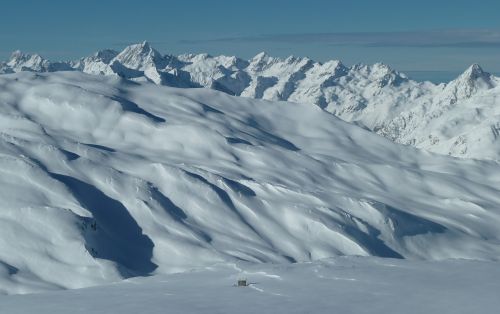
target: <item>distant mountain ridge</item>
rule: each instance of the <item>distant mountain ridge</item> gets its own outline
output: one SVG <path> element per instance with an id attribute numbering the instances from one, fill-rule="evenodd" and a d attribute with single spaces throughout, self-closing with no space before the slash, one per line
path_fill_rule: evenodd
<path id="1" fill-rule="evenodd" d="M 31 55 L 16 51 L 8 61 L 0 64 L 0 73 L 11 73 L 23 71 L 45 72 L 66 71 L 78 71 L 99 75 L 115 75 L 135 81 L 147 81 L 160 85 L 187 88 L 210 88 L 233 95 L 268 100 L 279 100 L 314 104 L 346 121 L 353 122 L 399 143 L 411 145 L 434 152 L 461 157 L 500 160 L 500 143 L 497 136 L 500 125 L 500 79 L 482 70 L 479 65 L 473 64 L 456 79 L 446 84 L 413 81 L 403 74 L 382 63 L 370 65 L 359 64 L 348 67 L 337 60 L 322 63 L 307 58 L 289 57 L 284 59 L 272 57 L 262 52 L 247 61 L 234 56 L 213 56 L 206 54 L 163 55 L 146 42 L 127 46 L 123 51 L 102 50 L 90 56 L 68 62 L 51 62 L 36 54 Z"/>

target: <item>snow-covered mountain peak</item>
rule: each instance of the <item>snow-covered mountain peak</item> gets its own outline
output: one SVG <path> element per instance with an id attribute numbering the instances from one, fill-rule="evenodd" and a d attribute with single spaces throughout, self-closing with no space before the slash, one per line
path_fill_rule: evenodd
<path id="1" fill-rule="evenodd" d="M 281 61 L 280 59 L 272 57 L 265 52 L 261 52 L 249 60 L 249 64 L 248 69 L 251 72 L 255 72 L 264 71 L 272 65 Z"/>
<path id="2" fill-rule="evenodd" d="M 6 64 L 16 72 L 21 71 L 31 71 L 44 72 L 48 70 L 49 62 L 38 54 L 32 54 L 24 53 L 19 50 L 15 50 L 12 54 L 9 60 Z"/>
<path id="3" fill-rule="evenodd" d="M 375 83 L 378 88 L 383 88 L 387 86 L 398 86 L 405 82 L 409 81 L 408 77 L 404 74 L 397 71 L 393 69 L 388 65 L 383 63 L 377 63 L 370 65 L 360 63 L 352 66 L 349 70 L 349 74 L 353 77 L 360 81 L 364 84 L 368 84 Z"/>
<path id="4" fill-rule="evenodd" d="M 463 74 L 464 75 L 478 77 L 483 75 L 486 74 L 487 74 L 482 68 L 479 64 L 475 63 L 465 70 Z"/>
<path id="5" fill-rule="evenodd" d="M 270 57 L 267 52 L 262 51 L 256 55 L 251 59 L 250 58 L 250 62 L 260 62 L 260 61 L 269 59 Z"/>
<path id="6" fill-rule="evenodd" d="M 493 77 L 490 73 L 486 72 L 477 64 L 473 64 L 468 68 L 456 79 L 450 82 L 446 85 L 445 90 L 444 96 L 449 99 L 451 103 L 455 103 L 459 99 L 465 98 L 469 98 L 476 93 L 480 91 L 487 90 L 493 88 L 496 84 Z"/>
<path id="7" fill-rule="evenodd" d="M 106 50 L 101 50 L 93 54 L 95 55 L 91 56 L 106 63 L 108 63 L 119 54 L 117 51 L 109 49 L 104 49 Z"/>
<path id="8" fill-rule="evenodd" d="M 23 58 L 28 55 L 24 53 L 20 50 L 17 50 L 13 51 L 10 57 L 9 62 L 12 60 L 18 60 Z"/>
<path id="9" fill-rule="evenodd" d="M 158 51 L 151 47 L 147 41 L 138 44 L 134 44 L 127 47 L 113 59 L 120 62 L 124 66 L 130 69 L 143 71 L 147 68 L 151 67 L 155 67 L 159 69 L 163 69 L 167 64 L 166 60 Z"/>
<path id="10" fill-rule="evenodd" d="M 248 66 L 250 63 L 246 60 L 244 60 L 235 56 L 226 56 L 223 55 L 215 57 L 220 64 L 226 68 L 236 70 L 242 70 Z"/>
<path id="11" fill-rule="evenodd" d="M 318 72 L 318 73 L 321 77 L 325 77 L 328 76 L 334 78 L 338 78 L 342 76 L 344 76 L 349 72 L 349 68 L 343 64 L 340 60 L 330 60 L 324 63 L 319 63 L 315 64 L 315 70 L 310 70 L 313 71 Z"/>
<path id="12" fill-rule="evenodd" d="M 307 57 L 298 57 L 291 55 L 292 56 L 288 56 L 284 61 L 284 63 L 289 64 L 305 63 L 314 62 L 314 61 Z"/>
<path id="13" fill-rule="evenodd" d="M 474 84 L 482 86 L 489 88 L 493 87 L 492 76 L 490 73 L 486 72 L 477 64 L 473 64 L 462 74 L 461 74 L 457 80 L 460 82 L 464 82 L 470 84 Z"/>
<path id="14" fill-rule="evenodd" d="M 91 56 L 72 62 L 50 62 L 37 55 L 31 55 L 16 51 L 8 62 L 0 63 L 0 74 L 24 71 L 45 72 L 75 70 L 97 75 L 114 75 L 137 81 L 148 81 L 160 85 L 179 87 L 203 87 L 222 91 L 231 95 L 272 100 L 281 100 L 316 105 L 347 121 L 356 123 L 398 142 L 457 156 L 464 156 L 465 149 L 454 149 L 455 142 L 445 143 L 444 138 L 456 138 L 461 143 L 464 134 L 472 133 L 470 126 L 454 129 L 452 133 L 445 118 L 451 107 L 462 108 L 481 105 L 485 109 L 473 115 L 480 121 L 485 121 L 485 134 L 496 128 L 497 121 L 485 114 L 491 108 L 498 108 L 496 96 L 500 80 L 474 64 L 454 81 L 437 85 L 430 82 L 416 82 L 384 63 L 362 64 L 347 67 L 338 60 L 333 60 L 322 63 L 306 58 L 292 56 L 285 58 L 272 57 L 263 51 L 247 61 L 234 56 L 202 54 L 186 54 L 178 56 L 162 55 L 146 41 L 125 48 L 120 53 L 110 50 L 102 50 Z M 486 155 L 485 149 L 474 150 L 468 149 L 467 157 L 500 159 L 496 154 L 496 149 Z M 496 146 L 487 140 L 481 140 L 483 147 Z M 431 121 L 436 131 L 430 135 Z M 442 131 L 448 132 L 447 136 L 435 135 Z M 489 101 L 484 104 L 485 96 Z"/>
<path id="15" fill-rule="evenodd" d="M 158 52 L 153 48 L 151 46 L 147 41 L 143 41 L 143 42 L 135 44 L 130 45 L 124 48 L 121 53 L 119 54 L 123 56 L 130 55 L 144 55 L 151 54 L 151 53 L 160 55 L 160 53 Z"/>
<path id="16" fill-rule="evenodd" d="M 72 68 L 87 73 L 91 74 L 104 75 L 109 75 L 114 73 L 110 66 L 111 61 L 118 55 L 118 52 L 110 49 L 106 49 L 98 51 L 92 55 L 87 57 L 82 58 L 79 60 L 71 63 Z"/>
<path id="17" fill-rule="evenodd" d="M 407 79 L 406 75 L 403 74 L 393 69 L 389 65 L 382 63 L 376 63 L 371 65 L 362 64 L 358 64 L 351 67 L 351 70 L 358 72 L 366 77 L 374 79 L 379 79 L 383 78 L 388 75 L 390 75 L 404 79 Z"/>
<path id="18" fill-rule="evenodd" d="M 340 60 L 330 60 L 321 64 L 323 68 L 330 68 L 334 69 L 341 68 L 348 70 L 348 66 L 347 68 Z"/>
<path id="19" fill-rule="evenodd" d="M 199 54 L 188 54 L 184 56 L 186 57 L 185 60 L 188 61 L 195 62 L 199 62 L 213 58 L 213 56 L 207 53 L 201 53 Z"/>

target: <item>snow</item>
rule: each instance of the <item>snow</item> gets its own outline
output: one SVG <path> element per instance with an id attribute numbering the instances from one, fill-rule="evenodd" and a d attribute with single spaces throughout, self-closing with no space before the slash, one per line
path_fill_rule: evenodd
<path id="1" fill-rule="evenodd" d="M 306 58 L 291 57 L 285 58 L 276 58 L 261 52 L 248 61 L 232 56 L 213 56 L 206 54 L 163 55 L 146 42 L 127 46 L 122 52 L 103 50 L 92 56 L 69 62 L 51 62 L 38 55 L 25 54 L 19 51 L 14 52 L 10 60 L 0 64 L 0 73 L 10 73 L 22 71 L 47 72 L 76 70 L 91 74 L 113 75 L 141 82 L 149 81 L 159 85 L 179 87 L 204 87 L 235 95 L 260 99 L 307 103 L 321 107 L 344 120 L 364 127 L 399 143 L 410 145 L 433 152 L 465 158 L 500 160 L 500 145 L 497 134 L 499 117 L 497 112 L 500 79 L 484 71 L 476 64 L 471 65 L 465 72 L 452 82 L 438 85 L 428 82 L 414 82 L 405 75 L 381 63 L 370 65 L 358 64 L 348 67 L 337 60 L 322 63 Z M 450 127 L 447 116 L 454 116 L 455 127 Z"/>
<path id="2" fill-rule="evenodd" d="M 316 106 L 291 102 L 254 100 L 207 89 L 181 89 L 127 80 L 117 76 L 90 75 L 76 71 L 49 73 L 22 72 L 0 76 L 0 237 L 0 294 L 20 294 L 103 285 L 137 276 L 160 276 L 209 266 L 245 262 L 258 264 L 273 263 L 287 267 L 293 262 L 300 263 L 347 255 L 403 258 L 415 262 L 454 259 L 497 261 L 500 256 L 500 192 L 500 169 L 497 162 L 451 158 L 396 144 L 374 133 L 345 122 Z"/>
<path id="3" fill-rule="evenodd" d="M 151 47 L 148 42 L 145 41 L 140 44 L 131 45 L 127 47 L 121 52 L 112 60 L 120 62 L 124 66 L 133 70 L 144 70 L 149 67 L 156 67 L 160 69 L 165 67 L 166 65 L 164 58 L 159 52 Z"/>
<path id="4" fill-rule="evenodd" d="M 416 104 L 389 122 L 380 132 L 398 142 L 415 146 L 439 153 L 468 158 L 475 158 L 500 160 L 500 145 L 497 134 L 500 119 L 499 102 L 499 93 L 500 89 L 499 80 L 483 70 L 476 64 L 470 67 L 459 77 L 445 86 L 442 92 L 429 101 Z"/>
<path id="5" fill-rule="evenodd" d="M 30 295 L 0 297 L 1 309 L 8 309 L 8 314 L 27 313 L 51 314 L 80 313 L 132 314 L 139 313 L 354 313 L 358 314 L 367 313 L 434 313 L 444 314 L 495 313 L 500 305 L 497 293 L 500 286 L 500 273 L 497 263 L 458 260 L 437 262 L 407 261 L 388 259 L 347 257 L 323 260 L 312 263 L 285 265 L 258 265 L 242 263 L 215 265 L 185 273 L 128 279 L 120 283 L 91 288 Z M 251 284 L 246 287 L 234 287 L 239 278 L 245 278 Z"/>
<path id="6" fill-rule="evenodd" d="M 96 52 L 93 56 L 86 57 L 74 62 L 71 64 L 72 68 L 76 69 L 85 73 L 94 74 L 105 75 L 109 75 L 113 74 L 113 70 L 110 66 L 111 61 L 118 55 L 118 52 L 111 50 L 104 50 Z"/>

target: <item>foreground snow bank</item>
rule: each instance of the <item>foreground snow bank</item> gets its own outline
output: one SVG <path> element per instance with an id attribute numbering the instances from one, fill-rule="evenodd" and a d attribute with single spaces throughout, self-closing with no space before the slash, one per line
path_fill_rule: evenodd
<path id="1" fill-rule="evenodd" d="M 180 274 L 131 279 L 121 283 L 85 289 L 32 295 L 0 297 L 1 312 L 12 314 L 38 313 L 42 314 L 91 313 L 95 314 L 212 313 L 368 313 L 372 314 L 383 313 L 434 313 L 444 314 L 495 313 L 500 305 L 498 294 L 500 287 L 500 270 L 498 263 L 456 260 L 429 262 L 371 258 L 355 258 L 351 257 L 325 260 L 312 263 L 285 265 L 251 265 L 243 263 L 216 266 Z M 233 287 L 238 278 L 247 278 L 251 284 L 247 287 Z"/>
<path id="2" fill-rule="evenodd" d="M 79 288 L 116 281 L 127 277 L 177 272 L 221 262 L 289 263 L 315 260 L 338 255 L 355 255 L 434 260 L 453 258 L 496 260 L 500 257 L 500 168 L 497 163 L 455 159 L 423 152 L 393 142 L 345 122 L 315 106 L 281 102 L 270 102 L 236 97 L 205 89 L 178 89 L 74 72 L 59 72 L 50 74 L 22 73 L 0 76 L 0 292 L 11 294 L 66 288 Z"/>

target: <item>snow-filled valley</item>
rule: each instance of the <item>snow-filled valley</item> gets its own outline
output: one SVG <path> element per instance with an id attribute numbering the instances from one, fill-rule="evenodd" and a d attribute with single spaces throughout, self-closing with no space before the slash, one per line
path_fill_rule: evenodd
<path id="1" fill-rule="evenodd" d="M 163 55 L 146 42 L 128 46 L 121 51 L 103 50 L 75 61 L 63 62 L 51 62 L 36 54 L 25 54 L 19 51 L 14 52 L 9 60 L 0 64 L 0 73 L 11 73 L 23 71 L 45 72 L 66 71 L 78 71 L 99 75 L 117 76 L 139 82 L 150 82 L 161 85 L 190 88 L 202 87 L 218 90 L 229 94 L 252 98 L 305 103 L 321 107 L 346 121 L 355 123 L 399 143 L 410 145 L 441 154 L 477 159 L 500 160 L 500 141 L 498 136 L 500 128 L 500 79 L 486 72 L 477 64 L 472 65 L 453 81 L 437 85 L 430 82 L 417 82 L 381 63 L 370 65 L 359 64 L 347 66 L 337 59 L 321 63 L 305 57 L 275 58 L 262 52 L 249 60 L 231 56 L 213 56 L 206 54 Z"/>
<path id="2" fill-rule="evenodd" d="M 374 133 L 344 121 L 317 106 L 291 102 L 268 101 L 234 96 L 208 89 L 182 89 L 129 80 L 119 77 L 60 71 L 53 73 L 22 72 L 0 75 L 0 294 L 20 294 L 87 287 L 115 283 L 126 278 L 155 275 L 138 281 L 144 284 L 140 289 L 155 290 L 164 278 L 187 278 L 184 287 L 197 280 L 191 273 L 170 277 L 175 273 L 196 269 L 202 273 L 211 267 L 222 267 L 220 271 L 200 276 L 210 284 L 201 288 L 215 291 L 233 283 L 235 274 L 227 268 L 243 263 L 257 272 L 272 272 L 274 267 L 281 269 L 299 269 L 299 273 L 276 271 L 294 283 L 310 278 L 305 287 L 326 290 L 318 296 L 328 297 L 328 288 L 341 289 L 335 282 L 325 283 L 313 276 L 314 269 L 329 259 L 346 255 L 367 256 L 362 260 L 370 270 L 356 278 L 381 285 L 378 265 L 381 256 L 403 268 L 388 279 L 389 294 L 401 291 L 397 282 L 406 278 L 419 287 L 420 273 L 411 274 L 416 265 L 424 265 L 421 271 L 447 277 L 460 272 L 457 282 L 464 283 L 468 277 L 486 291 L 498 281 L 496 269 L 500 253 L 500 168 L 495 161 L 461 159 L 436 154 L 397 144 Z M 85 290 L 0 298 L 0 313 L 27 313 L 46 297 L 46 313 L 62 312 L 50 298 L 77 298 L 83 294 L 90 299 L 103 288 L 96 287 Z M 230 293 L 251 293 L 247 305 L 265 288 L 256 284 Z M 109 292 L 129 296 L 127 282 L 110 287 Z M 451 295 L 465 296 L 472 288 L 465 285 L 450 290 Z M 342 278 L 342 270 L 328 266 L 327 276 Z M 489 270 L 476 279 L 477 269 L 484 266 Z M 296 293 L 277 287 L 278 294 Z M 104 298 L 98 302 L 119 302 L 112 298 Z M 131 303 L 139 291 L 131 291 Z"/>

